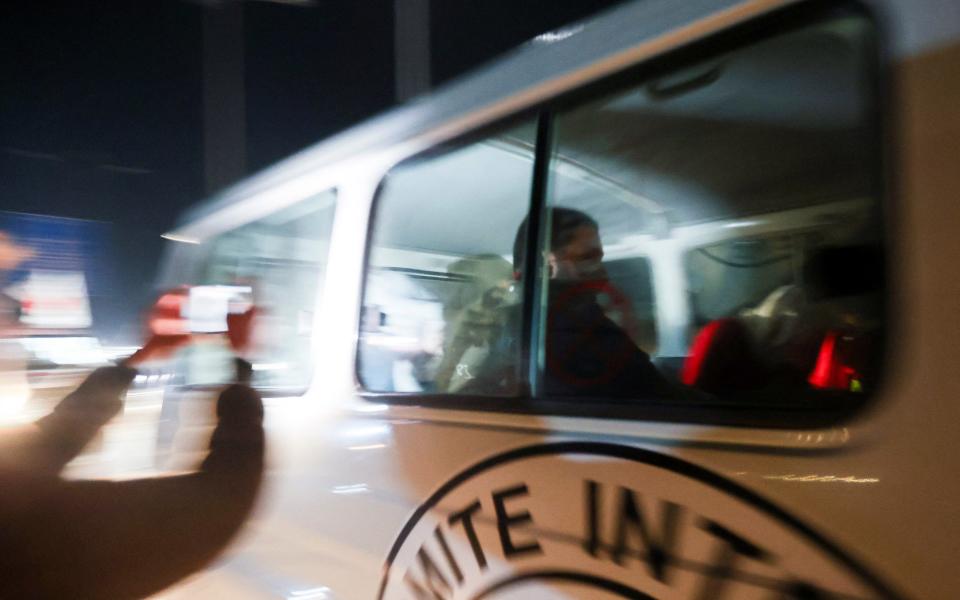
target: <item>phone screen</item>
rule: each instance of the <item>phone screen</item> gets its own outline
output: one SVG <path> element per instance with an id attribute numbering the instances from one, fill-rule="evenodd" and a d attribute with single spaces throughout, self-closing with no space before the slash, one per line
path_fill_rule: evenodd
<path id="1" fill-rule="evenodd" d="M 183 308 L 182 316 L 187 321 L 189 330 L 194 333 L 215 333 L 227 331 L 227 314 L 245 312 L 250 306 L 252 289 L 248 286 L 206 285 L 190 287 L 189 297 Z"/>

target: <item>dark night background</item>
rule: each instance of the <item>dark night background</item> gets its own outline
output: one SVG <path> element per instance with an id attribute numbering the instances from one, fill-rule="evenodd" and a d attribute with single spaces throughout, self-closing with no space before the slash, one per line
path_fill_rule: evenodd
<path id="1" fill-rule="evenodd" d="M 222 9 L 218 3 L 180 0 L 87 2 L 11 1 L 0 8 L 0 82 L 0 210 L 92 219 L 111 223 L 110 291 L 94 307 L 95 326 L 109 338 L 136 336 L 138 313 L 149 303 L 163 232 L 172 226 L 181 210 L 205 197 L 203 150 L 203 13 Z M 394 56 L 394 0 L 321 0 L 310 3 L 247 2 L 243 6 L 246 173 L 255 172 L 310 144 L 395 105 Z M 430 6 L 430 82 L 435 87 L 535 36 L 618 3 L 614 0 L 434 0 Z"/>

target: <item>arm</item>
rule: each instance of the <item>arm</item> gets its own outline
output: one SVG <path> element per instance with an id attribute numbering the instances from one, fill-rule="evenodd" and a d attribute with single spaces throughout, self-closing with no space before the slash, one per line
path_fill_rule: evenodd
<path id="1" fill-rule="evenodd" d="M 105 367 L 92 372 L 79 387 L 60 402 L 53 412 L 16 432 L 5 435 L 2 444 L 4 463 L 9 467 L 41 474 L 55 475 L 61 472 L 67 463 L 79 454 L 101 428 L 121 410 L 125 393 L 137 371 L 126 367 Z"/>
<path id="2" fill-rule="evenodd" d="M 89 443 L 101 428 L 121 411 L 124 397 L 137 372 L 135 367 L 143 362 L 167 356 L 189 340 L 187 335 L 154 335 L 144 346 L 119 366 L 100 368 L 91 373 L 76 390 L 64 398 L 50 414 L 29 425 L 5 433 L 0 441 L 1 461 L 9 468 L 30 471 L 36 474 L 57 475 Z"/>
<path id="3" fill-rule="evenodd" d="M 132 363 L 162 355 L 184 340 L 155 338 L 123 366 L 98 370 L 50 416 L 38 423 L 30 446 L 45 449 L 34 454 L 47 469 L 0 468 L 0 587 L 0 597 L 135 598 L 155 593 L 207 565 L 239 531 L 254 506 L 263 475 L 264 455 L 263 407 L 258 393 L 241 383 L 226 388 L 217 399 L 217 426 L 211 437 L 208 455 L 196 472 L 184 475 L 119 481 L 64 481 L 53 471 L 86 443 L 100 425 L 119 410 L 119 400 L 133 376 Z M 231 344 L 240 353 L 249 341 L 251 313 L 231 324 Z M 249 380 L 249 365 L 238 359 L 238 380 Z"/>
<path id="4" fill-rule="evenodd" d="M 156 592 L 208 564 L 238 532 L 253 507 L 263 474 L 264 444 L 261 401 L 256 392 L 246 386 L 235 385 L 224 390 L 217 402 L 218 424 L 211 437 L 209 454 L 197 472 L 185 475 L 122 481 L 67 481 L 18 472 L 2 474 L 5 493 L 0 502 L 0 516 L 5 524 L 0 559 L 0 597 L 57 597 L 120 598 L 141 597 Z"/>

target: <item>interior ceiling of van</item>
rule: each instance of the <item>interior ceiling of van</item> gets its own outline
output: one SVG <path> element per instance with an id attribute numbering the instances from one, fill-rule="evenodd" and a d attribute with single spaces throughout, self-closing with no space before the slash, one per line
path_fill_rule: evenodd
<path id="1" fill-rule="evenodd" d="M 870 95 L 865 39 L 866 24 L 850 20 L 773 38 L 714 60 L 654 79 L 642 79 L 625 93 L 557 115 L 555 134 L 556 156 L 550 190 L 552 203 L 579 208 L 597 218 L 606 242 L 630 234 L 647 233 L 668 234 L 670 226 L 735 218 L 869 195 L 872 177 L 866 100 Z M 394 171 L 388 181 L 378 221 L 381 244 L 416 250 L 428 239 L 430 247 L 464 255 L 491 252 L 509 255 L 516 229 L 528 208 L 532 174 L 532 126 Z"/>

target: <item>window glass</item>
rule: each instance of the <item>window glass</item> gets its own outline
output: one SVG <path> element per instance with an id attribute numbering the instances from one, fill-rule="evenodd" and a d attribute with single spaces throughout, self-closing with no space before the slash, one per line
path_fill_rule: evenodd
<path id="1" fill-rule="evenodd" d="M 359 376 L 364 386 L 371 391 L 513 395 L 518 386 L 522 284 L 514 278 L 513 249 L 517 229 L 529 208 L 532 181 L 534 125 L 528 124 L 464 147 L 454 149 L 399 166 L 389 173 L 378 196 L 368 262 L 359 348 Z"/>
<path id="2" fill-rule="evenodd" d="M 309 385 L 312 369 L 311 342 L 312 327 L 326 265 L 336 199 L 335 191 L 330 190 L 221 235 L 210 241 L 210 254 L 201 286 L 194 286 L 190 317 L 198 328 L 214 331 L 219 328 L 212 313 L 222 320 L 224 301 L 228 310 L 236 311 L 239 305 L 254 303 L 258 311 L 258 324 L 253 347 L 254 385 L 262 389 L 276 389 L 280 391 L 302 391 Z M 220 335 L 205 336 L 201 333 L 187 352 L 185 371 L 186 384 L 214 383 L 229 380 L 232 367 Z M 201 320 L 209 315 L 209 325 Z"/>
<path id="3" fill-rule="evenodd" d="M 881 311 L 882 263 L 870 54 L 872 29 L 862 17 L 839 14 L 827 22 L 773 37 L 682 69 L 655 76 L 602 99 L 556 114 L 545 211 L 545 278 L 541 364 L 545 395 L 696 400 L 749 397 L 768 403 L 830 390 L 847 399 L 875 385 Z"/>

